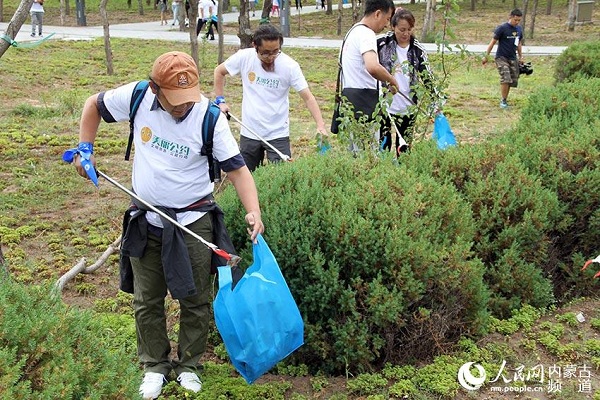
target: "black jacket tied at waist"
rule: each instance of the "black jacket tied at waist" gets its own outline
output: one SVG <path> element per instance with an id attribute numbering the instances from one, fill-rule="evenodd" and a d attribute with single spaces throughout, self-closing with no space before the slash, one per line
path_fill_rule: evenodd
<path id="1" fill-rule="evenodd" d="M 161 258 L 166 284 L 173 298 L 178 299 L 194 295 L 197 293 L 193 277 L 191 263 L 182 230 L 177 228 L 174 224 L 159 215 L 163 224 Z M 133 293 L 133 272 L 129 257 L 143 257 L 145 250 L 149 225 L 145 217 L 148 208 L 132 198 L 133 205 L 125 212 L 123 219 L 123 230 L 121 242 L 120 273 L 120 290 L 129 293 Z M 193 211 L 210 213 L 212 218 L 214 242 L 216 246 L 230 253 L 235 253 L 234 248 L 224 223 L 224 213 L 216 203 L 212 194 L 182 209 L 176 209 L 164 207 L 155 207 L 176 221 L 178 212 Z M 216 266 L 225 265 L 226 261 L 212 253 L 211 271 L 216 273 Z"/>

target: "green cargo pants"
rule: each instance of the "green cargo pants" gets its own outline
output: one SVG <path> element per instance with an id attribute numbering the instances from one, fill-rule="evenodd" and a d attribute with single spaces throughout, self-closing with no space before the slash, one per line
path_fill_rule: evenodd
<path id="1" fill-rule="evenodd" d="M 206 349 L 210 312 L 209 305 L 211 289 L 210 269 L 211 259 L 211 250 L 189 234 L 183 233 L 190 257 L 197 294 L 183 299 L 179 299 L 180 311 L 180 324 L 178 342 L 177 360 L 168 360 L 171 347 L 167 332 L 165 301 L 167 290 L 161 259 L 161 239 L 149 231 L 147 246 L 142 258 L 131 258 L 134 280 L 134 299 L 133 303 L 136 325 L 138 352 L 139 359 L 146 372 L 156 372 L 168 376 L 171 370 L 175 370 L 176 375 L 186 371 L 196 372 L 199 361 Z M 208 241 L 213 242 L 212 219 L 209 213 L 186 227 Z"/>

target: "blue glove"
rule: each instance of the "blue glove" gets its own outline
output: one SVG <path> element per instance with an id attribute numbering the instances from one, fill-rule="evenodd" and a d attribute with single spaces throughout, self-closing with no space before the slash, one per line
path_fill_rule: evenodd
<path id="1" fill-rule="evenodd" d="M 65 151 L 62 157 L 63 161 L 68 163 L 72 163 L 76 154 L 79 154 L 81 158 L 81 164 L 89 178 L 93 182 L 96 187 L 98 187 L 98 178 L 95 169 L 90 160 L 91 156 L 93 153 L 93 144 L 89 142 L 80 142 L 77 148 L 70 149 Z"/>

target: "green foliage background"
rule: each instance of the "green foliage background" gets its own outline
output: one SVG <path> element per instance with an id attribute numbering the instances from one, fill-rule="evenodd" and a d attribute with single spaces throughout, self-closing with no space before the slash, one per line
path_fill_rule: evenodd
<path id="1" fill-rule="evenodd" d="M 255 174 L 265 219 L 267 241 L 278 259 L 307 324 L 307 345 L 294 355 L 296 360 L 328 372 L 363 371 L 386 362 L 410 362 L 429 358 L 463 335 L 477 335 L 486 330 L 488 313 L 504 319 L 525 305 L 541 308 L 591 292 L 594 282 L 582 279 L 578 269 L 586 254 L 594 254 L 600 241 L 599 217 L 600 207 L 600 156 L 598 78 L 543 89 L 533 96 L 516 127 L 489 141 L 439 152 L 432 142 L 418 142 L 398 166 L 384 155 L 374 160 L 365 154 L 353 159 L 345 150 L 307 157 L 292 163 L 262 167 Z M 228 211 L 229 227 L 244 214 L 230 187 L 218 200 Z M 238 247 L 247 248 L 247 235 L 242 227 L 231 232 Z M 575 111 L 580 104 L 588 105 L 582 113 Z"/>
<path id="2" fill-rule="evenodd" d="M 132 361 L 135 354 L 128 345 L 128 352 L 120 346 L 134 340 L 135 336 L 118 337 L 109 331 L 109 325 L 103 325 L 93 313 L 70 310 L 62 301 L 59 295 L 45 285 L 28 289 L 12 281 L 3 274 L 0 283 L 0 355 L 0 392 L 3 398 L 20 399 L 40 398 L 53 399 L 83 398 L 88 399 L 133 399 L 137 394 L 138 369 Z M 130 317 L 127 325 L 132 326 L 133 322 Z"/>

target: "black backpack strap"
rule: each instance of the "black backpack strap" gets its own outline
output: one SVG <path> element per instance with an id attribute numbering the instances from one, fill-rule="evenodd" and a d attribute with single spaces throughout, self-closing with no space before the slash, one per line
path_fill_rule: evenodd
<path id="1" fill-rule="evenodd" d="M 214 132 L 217 121 L 221 113 L 220 107 L 212 101 L 210 101 L 205 114 L 202 125 L 202 137 L 203 143 L 200 154 L 207 157 L 208 161 L 210 182 L 219 182 L 221 178 L 221 172 L 218 160 L 215 160 L 213 156 L 213 144 Z"/>
<path id="2" fill-rule="evenodd" d="M 126 150 L 125 156 L 125 160 L 129 160 L 133 141 L 134 133 L 134 119 L 140 104 L 147 90 L 150 82 L 146 80 L 142 80 L 137 83 L 133 91 L 132 97 L 130 103 L 129 124 L 130 122 L 130 133 Z"/>

